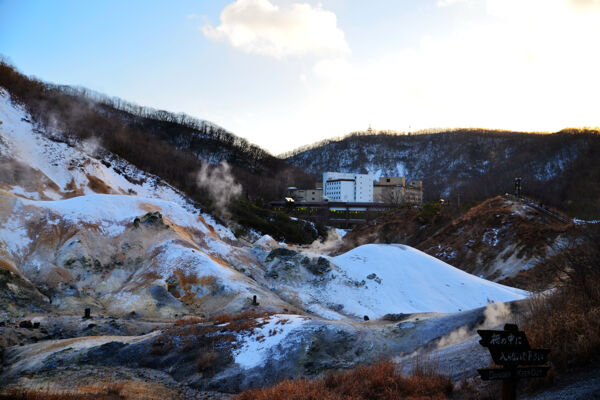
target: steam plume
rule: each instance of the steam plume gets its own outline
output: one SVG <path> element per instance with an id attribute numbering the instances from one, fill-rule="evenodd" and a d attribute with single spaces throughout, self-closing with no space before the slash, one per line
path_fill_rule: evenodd
<path id="1" fill-rule="evenodd" d="M 488 303 L 484 311 L 484 320 L 481 324 L 470 329 L 465 325 L 451 332 L 440 339 L 436 346 L 438 349 L 463 342 L 468 338 L 473 335 L 476 329 L 487 328 L 495 328 L 505 322 L 510 318 L 511 314 L 510 308 L 505 303 L 499 302 L 494 302 L 492 303 Z"/>
<path id="2" fill-rule="evenodd" d="M 329 255 L 332 251 L 337 250 L 342 243 L 343 239 L 342 238 L 336 229 L 330 229 L 327 233 L 327 239 L 324 241 L 315 240 L 308 248 L 309 251 L 317 253 Z"/>
<path id="3" fill-rule="evenodd" d="M 230 215 L 228 208 L 231 201 L 242 194 L 242 186 L 237 183 L 231 173 L 231 169 L 229 165 L 226 161 L 222 161 L 215 167 L 211 167 L 206 163 L 203 164 L 197 176 L 197 185 L 207 190 L 213 202 L 217 212 L 222 218 L 228 218 Z"/>

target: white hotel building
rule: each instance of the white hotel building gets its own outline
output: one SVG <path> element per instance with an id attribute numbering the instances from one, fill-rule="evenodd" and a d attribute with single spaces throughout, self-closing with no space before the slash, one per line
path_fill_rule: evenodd
<path id="1" fill-rule="evenodd" d="M 335 172 L 325 172 L 323 175 L 323 198 L 330 201 L 353 202 L 373 202 L 373 186 L 374 178 L 373 174 L 359 174 Z"/>

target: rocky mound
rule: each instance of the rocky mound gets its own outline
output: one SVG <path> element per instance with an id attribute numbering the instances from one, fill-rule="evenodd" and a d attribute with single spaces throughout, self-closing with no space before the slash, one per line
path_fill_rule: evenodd
<path id="1" fill-rule="evenodd" d="M 424 208 L 413 208 L 401 209 L 390 215 L 377 221 L 376 225 L 367 225 L 357 228 L 344 237 L 343 249 L 353 248 L 356 244 L 373 243 L 403 243 L 408 244 L 469 273 L 497 282 L 504 281 L 518 276 L 522 278 L 512 282 L 523 288 L 538 288 L 539 279 L 532 278 L 541 274 L 531 274 L 531 280 L 527 278 L 527 271 L 543 268 L 546 261 L 562 251 L 580 234 L 576 224 L 561 216 L 557 218 L 544 212 L 543 205 L 533 205 L 528 201 L 522 201 L 510 197 L 498 196 L 471 208 L 461 216 L 457 210 L 442 208 L 430 213 Z M 551 283 L 551 277 L 542 281 L 545 285 Z"/>

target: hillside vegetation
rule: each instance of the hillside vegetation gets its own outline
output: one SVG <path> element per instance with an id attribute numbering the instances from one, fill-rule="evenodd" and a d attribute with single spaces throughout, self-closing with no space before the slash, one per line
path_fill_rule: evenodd
<path id="1" fill-rule="evenodd" d="M 581 218 L 594 218 L 600 215 L 600 187 L 594 183 L 600 181 L 600 131 L 589 129 L 568 129 L 550 134 L 539 134 L 478 129 L 456 129 L 415 135 L 365 134 L 353 134 L 340 139 L 324 141 L 284 155 L 287 161 L 316 175 L 324 171 L 373 172 L 377 176 L 404 176 L 410 179 L 420 179 L 424 181 L 424 194 L 426 200 L 446 199 L 453 203 L 479 201 L 513 190 L 513 178 L 522 177 L 523 193 Z"/>
<path id="2" fill-rule="evenodd" d="M 556 274 L 549 274 L 549 262 L 567 249 L 571 243 L 581 236 L 583 227 L 564 219 L 559 219 L 545 213 L 526 202 L 522 202 L 512 197 L 497 196 L 467 209 L 450 206 L 440 207 L 439 203 L 427 203 L 422 207 L 406 207 L 391 211 L 371 224 L 359 226 L 345 236 L 339 251 L 345 251 L 366 243 L 401 243 L 413 246 L 429 254 L 469 273 L 512 286 L 533 290 L 543 289 L 555 283 Z"/>
<path id="3" fill-rule="evenodd" d="M 314 178 L 260 148 L 214 124 L 185 115 L 143 107 L 115 98 L 110 98 L 85 89 L 54 85 L 23 75 L 11 65 L 0 59 L 0 85 L 10 93 L 11 99 L 24 106 L 41 133 L 57 141 L 65 141 L 70 145 L 83 142 L 100 144 L 101 148 L 126 160 L 141 170 L 154 174 L 185 193 L 206 211 L 222 215 L 226 214 L 246 226 L 271 234 L 281 240 L 303 243 L 310 243 L 320 235 L 314 228 L 282 216 L 271 216 L 270 212 L 260 207 L 268 201 L 281 198 L 287 187 L 294 183 L 312 184 Z M 231 214 L 222 210 L 221 200 L 237 182 L 242 186 L 234 194 L 247 200 L 236 203 Z M 220 187 L 216 195 L 211 192 L 223 175 L 232 175 L 229 187 Z M 205 178 L 200 185 L 199 171 L 204 171 Z M 226 161 L 229 167 L 223 168 L 216 164 Z M 283 222 L 274 227 L 275 220 Z"/>

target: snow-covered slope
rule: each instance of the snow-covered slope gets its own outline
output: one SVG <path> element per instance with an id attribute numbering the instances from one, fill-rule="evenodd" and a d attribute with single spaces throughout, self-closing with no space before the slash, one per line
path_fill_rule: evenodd
<path id="1" fill-rule="evenodd" d="M 208 313 L 240 310 L 253 293 L 261 295 L 265 306 L 278 304 L 277 311 L 284 307 L 292 308 L 264 290 L 256 281 L 237 271 L 233 265 L 249 273 L 259 265 L 249 251 L 237 248 L 229 244 L 236 239 L 229 229 L 217 223 L 211 216 L 201 212 L 182 194 L 155 176 L 146 173 L 92 143 L 67 143 L 58 132 L 49 133 L 37 130 L 27 114 L 20 106 L 12 104 L 6 92 L 0 90 L 0 268 L 10 271 L 50 293 L 50 301 L 60 308 L 73 309 L 85 304 L 117 314 L 133 312 L 144 315 L 164 315 L 198 308 L 197 303 L 203 301 L 200 310 Z"/>
<path id="2" fill-rule="evenodd" d="M 257 295 L 262 308 L 274 311 L 301 310 L 331 319 L 358 319 L 365 315 L 376 318 L 388 313 L 453 312 L 479 307 L 491 301 L 507 301 L 523 298 L 526 293 L 491 283 L 467 274 L 407 246 L 375 245 L 362 246 L 337 257 L 298 253 L 260 239 L 253 248 L 241 244 L 228 229 L 215 223 L 209 215 L 202 214 L 180 193 L 160 180 L 115 157 L 95 144 L 59 141 L 60 133 L 39 132 L 21 108 L 11 103 L 7 94 L 3 91 L 0 95 L 0 154 L 3 164 L 0 182 L 0 264 L 47 292 L 52 304 L 59 308 L 74 310 L 86 304 L 119 316 L 130 312 L 150 316 L 168 316 L 178 313 L 199 313 L 236 312 L 250 306 L 252 296 Z"/>
<path id="3" fill-rule="evenodd" d="M 347 278 L 355 282 L 360 282 L 360 286 L 329 285 L 325 291 L 330 299 L 343 299 L 344 309 L 359 315 L 363 313 L 378 317 L 388 313 L 443 312 L 448 313 L 480 307 L 490 302 L 503 302 L 526 298 L 527 292 L 494 283 L 469 274 L 409 246 L 399 245 L 370 244 L 362 246 L 336 257 L 332 261 L 339 266 Z"/>
<path id="4" fill-rule="evenodd" d="M 34 201 L 0 194 L 0 246 L 5 252 L 0 258 L 4 263 L 12 265 L 29 280 L 53 293 L 52 302 L 59 308 L 72 309 L 84 304 L 90 304 L 114 314 L 120 315 L 134 311 L 141 315 L 166 316 L 202 305 L 198 311 L 209 313 L 240 310 L 254 294 L 260 295 L 265 306 L 279 305 L 279 309 L 287 306 L 275 296 L 267 292 L 254 280 L 236 270 L 232 265 L 243 265 L 249 271 L 259 267 L 249 252 L 238 249 L 223 241 L 214 228 L 199 215 L 192 214 L 175 203 L 133 196 L 92 194 L 58 201 Z"/>
<path id="5" fill-rule="evenodd" d="M 269 270 L 266 275 L 275 278 L 273 283 L 281 296 L 291 302 L 298 298 L 309 311 L 330 319 L 361 318 L 366 314 L 370 318 L 380 318 L 386 314 L 401 313 L 436 312 L 452 313 L 484 306 L 490 302 L 504 302 L 522 299 L 528 296 L 527 292 L 491 282 L 469 274 L 411 247 L 403 245 L 371 244 L 361 246 L 336 257 L 317 256 L 308 254 L 287 255 L 275 249 L 265 262 Z"/>
<path id="6" fill-rule="evenodd" d="M 58 132 L 43 132 L 38 130 L 27 113 L 19 106 L 11 103 L 10 97 L 4 89 L 0 88 L 0 152 L 2 180 L 0 182 L 0 189 L 5 189 L 18 196 L 34 199 L 55 200 L 88 194 L 100 193 L 109 194 L 131 194 L 146 198 L 155 198 L 173 202 L 187 207 L 191 206 L 185 196 L 155 176 L 147 173 L 106 151 L 93 140 L 82 142 L 70 142 Z"/>
<path id="7" fill-rule="evenodd" d="M 20 107 L 12 104 L 6 93 L 0 91 L 0 321 L 10 321 L 0 327 L 0 348 L 7 346 L 4 369 L 0 374 L 0 388 L 7 379 L 16 386 L 32 387 L 45 382 L 80 382 L 79 377 L 55 365 L 77 365 L 76 373 L 102 381 L 118 368 L 119 374 L 144 372 L 143 380 L 153 383 L 161 375 L 178 385 L 232 391 L 288 377 L 315 374 L 402 353 L 411 353 L 457 328 L 477 326 L 487 302 L 523 299 L 528 293 L 479 279 L 406 245 L 364 245 L 335 257 L 326 256 L 330 243 L 297 248 L 257 234 L 253 244 L 237 237 L 168 184 L 107 152 L 92 142 L 84 143 L 65 139 L 59 132 L 39 131 Z M 362 321 L 364 314 L 375 320 L 387 314 L 433 312 L 427 315 L 399 316 L 407 319 L 399 323 Z M 42 324 L 38 330 L 16 328 L 21 320 Z M 79 317 L 88 306 L 93 316 L 91 320 Z"/>

